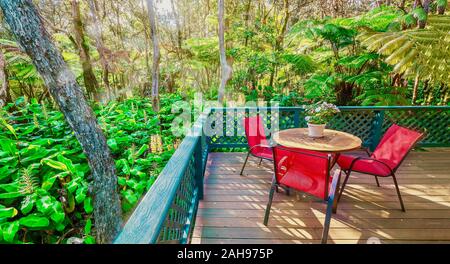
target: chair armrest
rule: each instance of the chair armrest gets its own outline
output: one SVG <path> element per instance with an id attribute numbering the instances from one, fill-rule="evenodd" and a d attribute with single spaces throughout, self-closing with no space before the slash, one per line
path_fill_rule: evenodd
<path id="1" fill-rule="evenodd" d="M 385 166 L 391 173 L 391 174 L 395 174 L 394 173 L 391 167 L 387 164 L 379 160 L 373 158 L 367 157 L 357 157 L 357 158 L 353 160 L 349 168 L 349 170 L 352 170 L 354 165 L 355 165 L 357 161 L 362 160 L 370 160 L 381 164 Z"/>

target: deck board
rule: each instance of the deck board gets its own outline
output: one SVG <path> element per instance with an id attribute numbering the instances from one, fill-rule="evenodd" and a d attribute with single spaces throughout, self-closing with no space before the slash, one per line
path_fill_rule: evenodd
<path id="1" fill-rule="evenodd" d="M 411 152 L 397 173 L 398 180 L 407 211 L 401 211 L 391 178 L 380 179 L 381 187 L 377 187 L 373 177 L 356 173 L 352 174 L 338 208 L 338 213 L 334 215 L 331 223 L 328 243 L 370 243 L 374 241 L 382 243 L 450 243 L 450 148 L 430 148 L 425 151 Z M 262 224 L 272 176 L 272 165 L 267 160 L 259 167 L 257 158 L 250 158 L 243 177 L 239 175 L 246 153 L 210 153 L 205 174 L 205 188 L 204 199 L 200 202 L 191 243 L 239 243 L 248 244 L 271 243 L 320 243 L 325 211 L 325 204 L 310 196 L 295 192 L 288 196 L 282 191 L 275 194 L 268 227 Z"/>

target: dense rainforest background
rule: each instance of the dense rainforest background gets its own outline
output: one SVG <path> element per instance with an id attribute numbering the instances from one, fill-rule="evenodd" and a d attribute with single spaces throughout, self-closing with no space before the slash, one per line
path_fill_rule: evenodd
<path id="1" fill-rule="evenodd" d="M 204 99 L 243 104 L 248 101 L 278 101 L 285 106 L 303 105 L 323 100 L 340 105 L 449 105 L 450 65 L 450 19 L 447 0 L 128 0 L 67 0 L 15 1 L 1 0 L 0 57 L 0 236 L 0 242 L 15 243 L 100 243 L 111 242 L 123 220 L 150 187 L 182 139 L 172 134 L 169 128 L 176 115 L 170 111 L 175 101 L 193 99 L 195 93 L 202 92 Z"/>

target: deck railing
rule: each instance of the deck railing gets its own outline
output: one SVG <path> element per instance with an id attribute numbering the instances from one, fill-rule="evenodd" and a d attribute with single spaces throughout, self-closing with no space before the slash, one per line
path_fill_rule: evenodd
<path id="1" fill-rule="evenodd" d="M 207 117 L 207 113 L 203 113 L 198 119 L 191 130 L 191 134 L 186 136 L 173 155 L 153 185 L 139 203 L 122 230 L 114 242 L 118 244 L 142 244 L 165 243 L 189 243 L 190 236 L 193 229 L 199 199 L 203 199 L 203 177 L 206 165 L 208 150 L 205 136 L 202 132 L 205 121 Z"/>
<path id="2" fill-rule="evenodd" d="M 306 127 L 304 109 L 297 107 L 282 107 L 274 109 L 259 107 L 257 108 L 214 108 L 200 116 L 194 125 L 192 130 L 198 132 L 186 136 L 153 185 L 140 202 L 116 239 L 115 243 L 145 244 L 158 243 L 189 243 L 194 224 L 199 201 L 203 196 L 203 178 L 209 151 L 236 148 L 243 148 L 247 147 L 242 124 L 243 117 L 248 115 L 261 114 L 267 128 L 275 127 L 282 129 L 297 127 Z M 341 113 L 327 125 L 331 128 L 348 132 L 356 135 L 363 139 L 363 144 L 373 149 L 378 143 L 382 135 L 393 122 L 408 127 L 420 129 L 426 132 L 426 136 L 418 145 L 425 147 L 450 147 L 450 107 L 441 106 L 419 107 L 340 107 Z M 202 131 L 204 126 L 211 126 L 216 128 L 206 134 Z M 207 123 L 207 117 L 212 115 L 220 121 Z"/>
<path id="3" fill-rule="evenodd" d="M 425 132 L 426 137 L 417 145 L 423 147 L 446 147 L 450 146 L 450 107 L 444 106 L 429 106 L 425 107 L 415 106 L 393 106 L 391 107 L 339 107 L 341 111 L 327 126 L 332 129 L 348 132 L 357 136 L 363 140 L 363 145 L 373 150 L 378 144 L 382 136 L 389 126 L 394 123 L 415 129 L 419 129 Z M 259 107 L 238 107 L 236 108 L 216 108 L 212 109 L 211 114 L 218 118 L 223 115 L 223 124 L 219 124 L 223 131 L 212 136 L 208 137 L 208 144 L 211 150 L 221 150 L 233 148 L 245 148 L 247 145 L 242 122 L 244 116 L 260 114 L 268 130 L 274 125 L 279 129 L 285 129 L 297 127 L 307 127 L 304 109 L 300 107 L 281 107 L 277 108 Z"/>

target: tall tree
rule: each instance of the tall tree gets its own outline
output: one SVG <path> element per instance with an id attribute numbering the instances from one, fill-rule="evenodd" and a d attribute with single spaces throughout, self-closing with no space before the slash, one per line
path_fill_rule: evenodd
<path id="1" fill-rule="evenodd" d="M 153 0 L 147 0 L 148 13 L 151 31 L 151 35 L 153 44 L 153 53 L 152 76 L 152 82 L 151 95 L 153 108 L 154 112 L 159 110 L 159 73 L 160 55 L 159 42 L 157 33 L 156 18 Z M 144 95 L 149 96 L 148 89 Z"/>
<path id="2" fill-rule="evenodd" d="M 218 10 L 219 32 L 219 46 L 220 54 L 221 76 L 221 80 L 218 92 L 218 99 L 219 103 L 223 103 L 225 94 L 225 88 L 228 81 L 231 77 L 232 69 L 229 65 L 226 58 L 225 41 L 225 26 L 224 17 L 225 11 L 224 4 L 224 0 L 218 0 Z"/>
<path id="3" fill-rule="evenodd" d="M 9 87 L 8 77 L 6 69 L 6 61 L 3 53 L 0 49 L 0 107 L 4 106 L 5 104 L 11 100 L 10 94 Z"/>
<path id="4" fill-rule="evenodd" d="M 99 93 L 98 88 L 99 86 L 96 78 L 94 74 L 90 54 L 90 49 L 88 44 L 86 38 L 84 31 L 84 25 L 81 17 L 80 4 L 79 0 L 72 0 L 72 17 L 74 29 L 75 39 L 77 46 L 83 70 L 83 74 L 84 84 L 88 93 L 92 99 L 99 100 Z"/>
<path id="5" fill-rule="evenodd" d="M 94 30 L 94 36 L 96 44 L 96 47 L 99 53 L 102 66 L 103 70 L 103 83 L 107 92 L 109 99 L 111 99 L 111 92 L 109 80 L 109 65 L 108 60 L 106 54 L 106 48 L 103 41 L 103 30 L 102 25 L 98 18 L 97 11 L 97 4 L 96 0 L 89 0 L 89 6 L 93 24 Z"/>
<path id="6" fill-rule="evenodd" d="M 112 241 L 121 226 L 121 209 L 119 197 L 117 190 L 117 180 L 114 161 L 112 157 L 105 138 L 94 114 L 84 98 L 82 90 L 77 83 L 73 74 L 63 59 L 62 55 L 52 41 L 41 20 L 40 15 L 31 0 L 0 0 L 0 5 L 3 11 L 4 17 L 16 39 L 30 57 L 42 77 L 52 96 L 63 113 L 67 122 L 74 132 L 86 156 L 91 169 L 94 181 L 93 189 L 94 203 L 94 212 L 97 241 L 101 243 L 108 243 Z"/>

